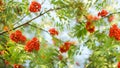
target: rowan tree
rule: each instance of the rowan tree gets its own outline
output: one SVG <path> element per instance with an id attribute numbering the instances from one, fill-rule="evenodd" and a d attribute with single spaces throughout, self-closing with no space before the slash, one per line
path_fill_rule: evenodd
<path id="1" fill-rule="evenodd" d="M 120 2 L 116 0 L 0 0 L 0 68 L 54 68 L 120 68 L 120 35 L 119 21 L 120 21 L 119 17 L 120 13 L 119 10 Z M 29 64 L 29 66 L 26 65 Z"/>

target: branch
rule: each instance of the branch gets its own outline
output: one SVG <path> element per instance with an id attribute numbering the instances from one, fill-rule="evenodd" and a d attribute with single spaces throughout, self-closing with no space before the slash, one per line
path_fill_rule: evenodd
<path id="1" fill-rule="evenodd" d="M 27 24 L 35 28 L 37 28 L 46 32 L 49 33 L 46 29 L 45 31 L 44 29 L 31 24 Z"/>
<path id="2" fill-rule="evenodd" d="M 106 16 L 101 18 L 102 19 L 107 18 L 112 15 L 115 14 L 119 14 L 120 12 L 115 12 L 111 13 Z"/>
<path id="3" fill-rule="evenodd" d="M 62 9 L 63 8 L 56 8 L 54 9 L 50 9 L 41 14 L 40 14 L 37 16 L 26 22 L 12 29 L 10 29 L 10 31 L 13 30 L 14 30 L 23 26 L 30 23 L 30 22 L 34 20 L 47 13 L 51 11 Z M 8 32 L 8 31 L 4 31 L 0 33 L 0 35 L 4 35 L 3 34 Z"/>
<path id="4" fill-rule="evenodd" d="M 100 18 L 101 19 L 107 18 L 108 17 L 114 14 L 119 14 L 120 12 L 115 12 L 111 13 L 104 17 Z M 87 15 L 83 15 L 85 19 L 87 19 Z M 78 19 L 79 18 L 76 18 L 77 22 L 79 22 Z M 96 21 L 91 21 L 94 22 Z M 80 22 L 80 24 L 81 24 L 81 23 Z"/>
<path id="5" fill-rule="evenodd" d="M 111 15 L 120 13 L 120 12 L 116 12 L 109 14 L 107 17 Z"/>

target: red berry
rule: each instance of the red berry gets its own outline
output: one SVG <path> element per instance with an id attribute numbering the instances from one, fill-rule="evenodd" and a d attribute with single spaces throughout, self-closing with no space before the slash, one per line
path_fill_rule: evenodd
<path id="1" fill-rule="evenodd" d="M 39 12 L 41 8 L 41 4 L 35 1 L 31 1 L 33 2 L 31 3 L 29 8 L 30 12 Z"/>
<path id="2" fill-rule="evenodd" d="M 80 65 L 77 61 L 76 64 L 77 66 L 81 66 Z"/>
<path id="3" fill-rule="evenodd" d="M 62 55 L 58 55 L 59 60 L 62 60 L 63 58 L 63 56 Z"/>
<path id="4" fill-rule="evenodd" d="M 116 40 L 120 40 L 120 30 L 116 24 L 112 25 L 112 27 L 110 28 L 109 35 L 110 37 L 114 37 Z"/>
<path id="5" fill-rule="evenodd" d="M 58 35 L 58 31 L 54 28 L 50 28 L 52 29 L 49 29 L 50 34 L 53 35 Z"/>
<path id="6" fill-rule="evenodd" d="M 90 14 L 88 15 L 87 16 L 87 20 L 92 21 L 94 20 L 94 16 Z"/>
<path id="7" fill-rule="evenodd" d="M 60 46 L 60 52 L 63 53 L 68 51 L 70 47 L 71 43 L 69 42 L 65 42 L 64 44 Z"/>
<path id="8" fill-rule="evenodd" d="M 34 38 L 26 43 L 25 48 L 26 51 L 31 52 L 34 50 L 38 51 L 40 46 L 39 40 L 35 37 Z"/>
<path id="9" fill-rule="evenodd" d="M 98 13 L 98 16 L 104 17 L 107 16 L 108 12 L 107 11 L 103 9 L 102 11 Z"/>
<path id="10" fill-rule="evenodd" d="M 6 60 L 4 61 L 6 65 L 7 65 L 11 64 Z"/>
<path id="11" fill-rule="evenodd" d="M 23 68 L 23 66 L 18 64 L 14 64 L 14 68 Z"/>
<path id="12" fill-rule="evenodd" d="M 87 22 L 86 25 L 86 30 L 91 33 L 93 33 L 95 31 L 95 27 L 91 22 Z"/>
<path id="13" fill-rule="evenodd" d="M 96 16 L 95 15 L 93 20 L 96 21 L 100 19 L 100 18 Z"/>
<path id="14" fill-rule="evenodd" d="M 23 33 L 19 30 L 17 30 L 13 33 L 11 33 L 10 38 L 11 40 L 17 43 L 20 42 L 24 43 L 26 41 L 26 37 L 21 34 Z"/>
<path id="15" fill-rule="evenodd" d="M 101 12 L 100 13 L 99 11 L 98 16 L 101 16 Z"/>
<path id="16" fill-rule="evenodd" d="M 90 13 L 88 16 L 87 14 L 87 20 L 90 21 L 95 21 L 99 20 L 99 17 L 91 15 Z"/>
<path id="17" fill-rule="evenodd" d="M 25 36 L 21 36 L 20 38 L 21 42 L 25 42 L 26 41 L 26 37 Z"/>
<path id="18" fill-rule="evenodd" d="M 109 17 L 108 20 L 110 22 L 112 22 L 114 20 L 114 16 L 113 15 Z"/>
<path id="19" fill-rule="evenodd" d="M 117 67 L 120 68 L 120 62 L 118 62 Z"/>

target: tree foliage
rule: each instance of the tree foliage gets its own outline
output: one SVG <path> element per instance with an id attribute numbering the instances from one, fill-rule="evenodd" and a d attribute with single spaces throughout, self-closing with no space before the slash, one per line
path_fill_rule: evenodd
<path id="1" fill-rule="evenodd" d="M 120 54 L 120 44 L 119 46 L 120 40 L 119 15 L 119 11 L 120 7 L 116 8 L 116 5 L 119 6 L 119 4 L 117 0 L 116 1 L 112 0 L 48 0 L 39 1 L 35 0 L 30 1 L 28 0 L 0 0 L 0 68 L 27 68 L 27 63 L 29 63 L 29 68 L 68 68 L 77 66 L 79 68 L 111 68 L 116 68 L 116 67 L 120 68 L 119 60 Z M 81 56 L 85 54 L 85 52 L 81 52 L 85 50 L 80 50 L 85 47 L 87 48 L 92 52 L 86 56 Z M 62 35 L 69 36 L 69 39 L 65 38 L 61 39 Z M 46 7 L 47 4 L 49 4 L 49 7 Z M 51 39 L 51 42 L 47 41 Z M 74 40 L 75 37 L 77 41 Z M 83 59 L 81 62 L 81 58 Z"/>

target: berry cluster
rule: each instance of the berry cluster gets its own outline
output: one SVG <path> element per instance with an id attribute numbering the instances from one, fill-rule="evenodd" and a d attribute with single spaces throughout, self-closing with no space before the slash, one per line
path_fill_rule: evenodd
<path id="1" fill-rule="evenodd" d="M 25 43 L 26 39 L 26 38 L 23 34 L 22 36 L 22 32 L 19 30 L 17 30 L 13 33 L 11 33 L 10 38 L 11 40 L 17 43 L 20 42 Z"/>
<path id="2" fill-rule="evenodd" d="M 98 16 L 104 17 L 108 15 L 108 12 L 107 11 L 103 9 L 102 11 L 98 13 Z"/>
<path id="3" fill-rule="evenodd" d="M 90 14 L 86 16 L 87 20 L 90 21 L 96 21 L 100 19 L 98 16 L 94 16 Z"/>
<path id="4" fill-rule="evenodd" d="M 58 35 L 58 31 L 54 28 L 50 28 L 52 29 L 49 29 L 49 33 L 54 36 L 54 35 Z"/>
<path id="5" fill-rule="evenodd" d="M 33 40 L 28 41 L 25 46 L 25 50 L 29 52 L 32 52 L 34 50 L 38 51 L 40 46 L 39 40 L 35 37 L 33 38 L 31 39 Z"/>
<path id="6" fill-rule="evenodd" d="M 18 64 L 14 64 L 14 68 L 23 68 L 23 66 Z"/>
<path id="7" fill-rule="evenodd" d="M 110 28 L 109 35 L 110 37 L 114 37 L 116 40 L 120 40 L 120 30 L 116 24 L 112 25 L 112 27 Z"/>
<path id="8" fill-rule="evenodd" d="M 60 55 L 58 55 L 58 59 L 61 60 L 63 59 L 63 57 L 60 53 Z"/>
<path id="9" fill-rule="evenodd" d="M 39 12 L 41 8 L 41 4 L 35 1 L 31 1 L 33 2 L 31 3 L 29 8 L 30 12 Z"/>
<path id="10" fill-rule="evenodd" d="M 98 16 L 88 15 L 86 16 L 87 20 L 86 25 L 86 30 L 91 33 L 93 33 L 95 31 L 95 27 L 93 23 L 91 22 L 99 20 L 101 17 L 105 17 L 109 14 L 108 13 L 107 11 L 103 9 L 103 10 L 98 13 Z M 110 22 L 115 18 L 111 17 L 107 20 Z"/>
<path id="11" fill-rule="evenodd" d="M 91 22 L 87 22 L 86 25 L 86 30 L 90 32 L 91 33 L 93 33 L 95 31 L 95 27 Z"/>
<path id="12" fill-rule="evenodd" d="M 109 15 L 108 21 L 111 22 L 114 20 L 114 16 L 112 14 L 110 17 Z"/>
<path id="13" fill-rule="evenodd" d="M 119 61 L 117 67 L 120 68 L 120 63 Z"/>
<path id="14" fill-rule="evenodd" d="M 60 46 L 60 52 L 63 53 L 68 51 L 72 43 L 70 42 L 65 42 L 64 44 Z"/>

